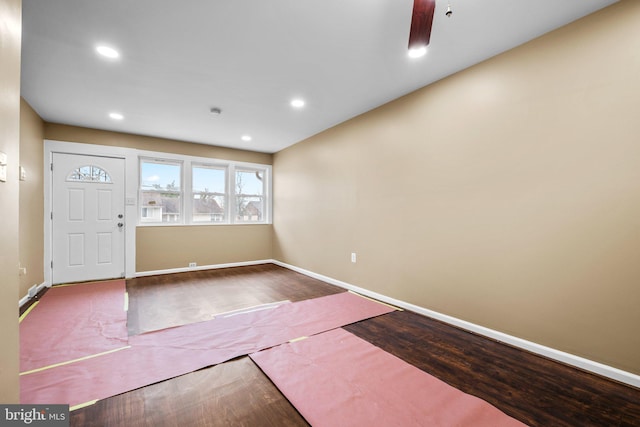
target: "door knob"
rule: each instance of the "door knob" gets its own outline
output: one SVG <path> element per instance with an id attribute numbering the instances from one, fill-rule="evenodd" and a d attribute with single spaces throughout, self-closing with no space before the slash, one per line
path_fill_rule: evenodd
<path id="1" fill-rule="evenodd" d="M 121 219 L 123 218 L 123 214 L 118 214 L 118 218 Z"/>
<path id="2" fill-rule="evenodd" d="M 121 222 L 116 225 L 120 228 L 122 228 L 124 224 Z"/>

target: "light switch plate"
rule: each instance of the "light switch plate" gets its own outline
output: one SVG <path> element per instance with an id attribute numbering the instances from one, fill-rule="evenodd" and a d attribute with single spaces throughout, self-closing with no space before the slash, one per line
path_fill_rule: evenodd
<path id="1" fill-rule="evenodd" d="M 7 157 L 6 153 L 2 152 L 0 152 L 0 181 L 2 182 L 6 182 L 7 176 Z"/>
<path id="2" fill-rule="evenodd" d="M 20 181 L 25 181 L 26 179 L 26 171 L 24 167 L 20 166 L 19 169 L 20 176 L 19 177 Z"/>

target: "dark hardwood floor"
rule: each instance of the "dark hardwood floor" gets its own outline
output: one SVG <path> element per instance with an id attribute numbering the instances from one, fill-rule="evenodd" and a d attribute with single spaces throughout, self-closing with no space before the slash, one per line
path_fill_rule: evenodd
<path id="1" fill-rule="evenodd" d="M 408 311 L 400 311 L 346 326 L 345 329 L 459 389 L 487 401 L 513 417 L 531 426 L 640 426 L 640 390 L 635 389 L 483 337 Z"/>
<path id="2" fill-rule="evenodd" d="M 287 300 L 293 302 L 343 292 L 342 289 L 274 265 L 259 265 L 237 268 L 230 268 L 146 277 L 128 280 L 129 306 L 128 324 L 129 334 L 134 335 L 146 331 L 211 319 L 216 314 L 263 304 Z"/>
<path id="3" fill-rule="evenodd" d="M 484 399 L 508 414 L 532 426 L 640 426 L 640 390 L 599 377 L 473 334 L 411 312 L 399 311 L 350 325 L 346 329 L 463 391 Z M 71 412 L 71 426 L 300 426 L 308 424 L 249 358 L 242 357 L 235 360 L 103 400 L 94 405 Z M 274 265 L 255 266 L 141 278 L 127 281 L 130 302 L 129 327 L 131 333 L 211 318 L 211 314 L 287 299 L 294 301 L 342 292 L 341 289 Z"/>
<path id="4" fill-rule="evenodd" d="M 309 425 L 271 382 L 248 357 L 243 357 L 231 361 L 103 400 L 94 405 L 71 412 L 71 426 L 103 427 L 107 426 L 148 427 L 175 426 L 189 427 L 202 426 L 237 426 L 242 427 L 265 426 L 275 426 L 292 427 Z"/>

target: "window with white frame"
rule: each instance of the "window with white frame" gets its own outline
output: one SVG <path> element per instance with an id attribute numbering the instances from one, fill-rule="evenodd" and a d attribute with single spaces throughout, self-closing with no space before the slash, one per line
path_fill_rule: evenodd
<path id="1" fill-rule="evenodd" d="M 227 219 L 226 210 L 227 212 L 227 167 L 215 166 L 203 164 L 194 164 L 192 167 L 192 219 L 193 223 L 198 223 L 225 222 Z"/>
<path id="2" fill-rule="evenodd" d="M 184 225 L 270 223 L 271 200 L 270 195 L 271 166 L 255 164 L 167 154 L 165 159 L 157 153 L 159 157 L 140 157 L 139 218 L 139 225 Z"/>
<path id="3" fill-rule="evenodd" d="M 159 159 L 140 158 L 140 219 L 141 223 L 181 223 L 183 219 L 182 210 L 183 191 L 182 186 L 182 162 Z"/>
<path id="4" fill-rule="evenodd" d="M 240 223 L 247 222 L 259 222 L 263 221 L 265 209 L 264 198 L 264 188 L 265 184 L 264 171 L 257 169 L 251 169 L 237 168 L 235 171 L 235 220 Z"/>

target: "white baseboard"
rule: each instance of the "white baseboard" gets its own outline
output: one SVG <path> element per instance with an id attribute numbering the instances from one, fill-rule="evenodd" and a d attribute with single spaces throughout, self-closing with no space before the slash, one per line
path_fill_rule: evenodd
<path id="1" fill-rule="evenodd" d="M 271 263 L 274 261 L 270 259 L 265 260 L 261 260 L 241 262 L 221 264 L 211 265 L 206 265 L 194 267 L 189 267 L 169 269 L 161 270 L 138 272 L 135 273 L 135 277 L 143 277 L 148 276 L 169 274 L 186 272 L 204 270 L 216 269 L 234 267 L 257 265 Z"/>
<path id="2" fill-rule="evenodd" d="M 26 303 L 28 302 L 30 298 L 28 294 L 27 294 L 19 300 L 19 307 L 21 307 Z M 36 294 L 46 287 L 47 287 L 46 283 L 41 283 L 43 284 L 38 285 L 36 289 Z"/>
<path id="3" fill-rule="evenodd" d="M 510 335 L 444 314 L 383 295 L 357 286 L 275 260 L 270 260 L 270 262 L 319 280 L 356 292 L 401 308 L 409 310 L 444 322 L 463 329 L 528 351 L 611 379 L 640 389 L 640 376 L 626 371 L 552 348 Z"/>

